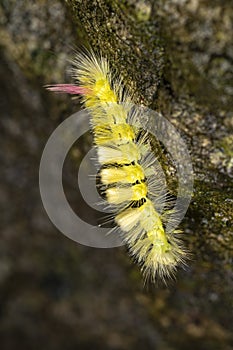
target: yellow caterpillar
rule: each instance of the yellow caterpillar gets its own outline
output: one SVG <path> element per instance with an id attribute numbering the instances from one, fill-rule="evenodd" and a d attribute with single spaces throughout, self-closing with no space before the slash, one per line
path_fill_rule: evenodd
<path id="1" fill-rule="evenodd" d="M 96 56 L 92 53 L 78 53 L 74 59 L 72 72 L 77 85 L 63 84 L 48 86 L 49 91 L 64 92 L 71 94 L 78 94 L 82 95 L 82 101 L 90 113 L 93 133 L 98 156 L 98 160 L 101 165 L 100 176 L 100 182 L 104 187 L 107 201 L 116 210 L 115 221 L 118 227 L 123 231 L 122 236 L 124 241 L 127 245 L 131 254 L 137 261 L 141 267 L 146 279 L 155 280 L 157 276 L 163 279 L 173 275 L 178 265 L 182 263 L 186 254 L 177 237 L 178 231 L 166 233 L 164 227 L 164 219 L 166 215 L 166 197 L 158 198 L 159 188 L 161 184 L 160 178 L 156 179 L 155 157 L 150 148 L 145 135 L 141 136 L 140 132 L 133 123 L 134 117 L 130 107 L 131 99 L 122 84 L 121 79 L 114 79 L 110 69 L 108 61 L 101 56 Z M 156 202 L 160 201 L 165 208 L 162 215 L 156 208 Z"/>

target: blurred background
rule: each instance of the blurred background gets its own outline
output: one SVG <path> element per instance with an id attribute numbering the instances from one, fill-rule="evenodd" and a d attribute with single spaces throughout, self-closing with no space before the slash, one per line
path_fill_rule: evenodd
<path id="1" fill-rule="evenodd" d="M 233 349 L 232 282 L 222 276 L 217 266 L 210 269 L 207 261 L 194 259 L 186 270 L 179 271 L 176 282 L 166 286 L 144 286 L 138 267 L 131 261 L 124 247 L 109 249 L 96 249 L 83 246 L 70 240 L 59 232 L 50 221 L 42 205 L 38 184 L 38 173 L 40 158 L 47 139 L 62 121 L 80 108 L 78 101 L 63 95 L 53 95 L 44 89 L 44 84 L 69 82 L 67 67 L 75 49 L 86 43 L 83 34 L 77 30 L 63 2 L 56 0 L 46 1 L 42 0 L 30 1 L 0 0 L 0 74 L 1 78 L 0 91 L 1 134 L 0 143 L 1 179 L 0 192 L 1 217 L 0 256 L 0 350 L 66 349 L 120 349 L 160 350 L 179 349 Z M 82 156 L 89 148 L 91 141 L 87 138 L 83 143 L 73 147 L 66 162 L 64 174 L 64 184 L 68 199 L 77 212 L 84 211 L 80 196 L 75 189 L 78 165 Z M 205 289 L 205 270 L 209 271 L 209 290 Z M 198 283 L 194 283 L 193 275 L 198 276 Z M 223 290 L 220 282 L 225 284 Z"/>

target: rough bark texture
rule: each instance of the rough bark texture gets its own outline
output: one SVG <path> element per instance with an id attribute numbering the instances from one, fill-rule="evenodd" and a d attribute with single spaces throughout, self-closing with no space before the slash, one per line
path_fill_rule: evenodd
<path id="1" fill-rule="evenodd" d="M 154 102 L 154 96 L 157 92 L 163 65 L 163 51 L 161 46 L 158 32 L 158 28 L 155 23 L 135 21 L 134 17 L 137 13 L 134 8 L 133 3 L 131 8 L 126 2 L 105 1 L 81 2 L 67 1 L 68 5 L 72 8 L 77 24 L 85 29 L 89 43 L 94 50 L 103 52 L 112 64 L 112 68 L 121 73 L 128 87 L 132 92 L 136 94 L 135 99 L 142 101 L 147 104 Z"/>
<path id="2" fill-rule="evenodd" d="M 230 350 L 233 346 L 232 249 L 233 203 L 232 174 L 233 165 L 232 72 L 233 53 L 232 40 L 233 13 L 231 1 L 195 0 L 190 1 L 90 0 L 49 1 L 9 0 L 0 4 L 1 25 L 0 29 L 1 125 L 0 155 L 3 179 L 0 185 L 1 226 L 0 271 L 0 341 L 2 350 L 27 349 L 128 349 L 165 350 L 171 349 Z M 40 158 L 47 138 L 60 122 L 78 108 L 65 96 L 53 96 L 44 91 L 42 85 L 50 83 L 70 82 L 64 74 L 66 65 L 76 44 L 91 45 L 96 51 L 101 50 L 109 59 L 115 70 L 121 72 L 127 85 L 135 95 L 135 100 L 159 111 L 175 125 L 185 139 L 192 157 L 195 174 L 195 185 L 192 203 L 182 225 L 189 248 L 194 255 L 185 271 L 179 271 L 176 282 L 167 287 L 154 287 L 143 289 L 138 267 L 130 261 L 124 249 L 97 250 L 78 245 L 64 237 L 52 227 L 42 207 L 38 186 L 38 170 Z M 77 176 L 74 160 L 80 161 L 80 153 L 89 149 L 84 142 L 79 149 L 74 149 L 64 178 L 67 194 L 77 211 L 84 210 L 75 190 Z"/>
<path id="3" fill-rule="evenodd" d="M 221 268 L 228 267 L 232 262 L 233 240 L 232 228 L 233 220 L 233 194 L 232 179 L 233 173 L 232 154 L 232 94 L 232 65 L 233 53 L 231 31 L 233 10 L 226 0 L 223 7 L 217 1 L 210 5 L 207 1 L 182 2 L 182 5 L 173 1 L 113 1 L 109 0 L 83 1 L 67 0 L 77 24 L 85 30 L 89 44 L 97 51 L 101 50 L 109 59 L 116 70 L 122 73 L 129 88 L 136 92 L 135 100 L 162 112 L 183 134 L 192 155 L 195 174 L 195 187 L 192 205 L 188 214 L 187 228 L 192 241 L 191 246 L 193 251 L 200 251 L 200 244 L 203 251 L 209 252 L 210 261 L 221 260 Z"/>

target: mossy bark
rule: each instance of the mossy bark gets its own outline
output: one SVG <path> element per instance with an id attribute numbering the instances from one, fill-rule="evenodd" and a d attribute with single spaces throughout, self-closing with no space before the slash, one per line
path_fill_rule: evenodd
<path id="1" fill-rule="evenodd" d="M 201 240 L 202 249 L 214 252 L 214 262 L 212 253 L 206 258 L 214 263 L 217 257 L 228 265 L 232 262 L 233 238 L 232 232 L 233 220 L 232 155 L 232 143 L 228 142 L 227 150 L 219 145 L 224 140 L 229 141 L 232 137 L 232 119 L 229 110 L 231 106 L 230 69 L 225 72 L 225 86 L 223 74 L 219 70 L 224 69 L 223 64 L 213 65 L 212 61 L 217 57 L 231 67 L 232 59 L 228 53 L 231 33 L 229 23 L 232 13 L 229 2 L 225 2 L 225 12 L 216 1 L 212 12 L 209 4 L 204 1 L 191 5 L 180 6 L 171 1 L 166 2 L 158 1 L 128 1 L 98 0 L 90 1 L 66 0 L 67 4 L 72 11 L 74 20 L 80 28 L 85 30 L 87 40 L 91 47 L 107 56 L 114 68 L 123 75 L 126 86 L 134 93 L 135 101 L 156 109 L 171 121 L 181 132 L 187 143 L 192 156 L 195 175 L 195 185 L 193 199 L 187 218 L 186 227 L 189 231 L 191 251 L 195 252 L 198 248 Z M 225 34 L 222 44 L 218 44 L 219 52 L 213 52 L 213 46 L 224 30 L 228 30 L 229 37 Z M 208 30 L 214 26 L 215 33 L 209 34 Z M 203 26 L 193 34 L 192 29 L 197 29 L 198 25 Z M 225 16 L 225 22 L 221 22 L 221 14 Z M 205 52 L 205 63 L 200 66 Z M 196 61 L 191 59 L 196 54 Z"/>

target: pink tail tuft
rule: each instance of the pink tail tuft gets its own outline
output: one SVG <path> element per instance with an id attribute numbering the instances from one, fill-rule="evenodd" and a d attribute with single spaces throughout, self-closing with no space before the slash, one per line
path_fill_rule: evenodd
<path id="1" fill-rule="evenodd" d="M 57 84 L 55 85 L 49 85 L 45 86 L 47 90 L 49 90 L 55 92 L 62 93 L 75 94 L 79 94 L 83 95 L 88 93 L 90 89 L 82 87 L 70 84 Z"/>

